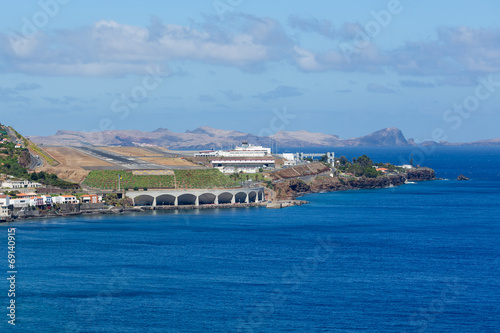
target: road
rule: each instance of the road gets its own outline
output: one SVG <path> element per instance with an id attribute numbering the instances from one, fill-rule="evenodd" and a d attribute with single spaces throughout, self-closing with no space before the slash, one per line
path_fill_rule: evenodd
<path id="1" fill-rule="evenodd" d="M 35 170 L 35 168 L 44 166 L 43 165 L 43 160 L 37 155 L 35 155 L 30 152 L 30 157 L 31 157 L 29 166 L 28 167 L 29 170 Z"/>
<path id="2" fill-rule="evenodd" d="M 31 170 L 35 170 L 35 168 L 43 166 L 43 161 L 38 155 L 34 155 L 34 154 L 30 152 L 30 163 L 27 168 L 27 169 Z M 16 134 L 10 127 L 6 127 L 6 130 L 8 134 L 12 141 L 13 142 L 17 144 L 22 144 L 24 147 L 24 141 L 23 143 L 21 139 L 18 139 Z"/>

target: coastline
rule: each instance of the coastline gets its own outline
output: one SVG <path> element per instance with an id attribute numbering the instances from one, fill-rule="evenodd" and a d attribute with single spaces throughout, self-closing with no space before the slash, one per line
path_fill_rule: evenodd
<path id="1" fill-rule="evenodd" d="M 436 180 L 440 180 L 435 175 L 435 170 L 428 168 L 419 168 L 402 174 L 394 175 L 388 175 L 376 178 L 354 177 L 350 178 L 332 177 L 315 177 L 312 181 L 307 183 L 300 179 L 292 179 L 276 184 L 277 199 L 285 200 L 293 200 L 304 195 L 316 193 L 323 193 L 352 190 L 365 189 L 378 189 L 401 186 L 408 182 L 418 182 Z"/>
<path id="2" fill-rule="evenodd" d="M 23 215 L 19 215 L 0 221 L 0 223 L 19 222 L 26 220 L 63 217 L 86 215 L 117 215 L 158 210 L 174 210 L 219 209 L 265 207 L 269 209 L 279 209 L 288 207 L 299 206 L 310 203 L 308 201 L 297 199 L 308 194 L 319 193 L 324 193 L 363 189 L 379 189 L 400 186 L 410 181 L 415 182 L 438 180 L 435 176 L 434 170 L 429 168 L 421 168 L 406 172 L 405 174 L 393 175 L 389 175 L 376 178 L 353 178 L 347 179 L 336 177 L 314 177 L 312 181 L 307 183 L 299 178 L 291 179 L 279 183 L 275 183 L 277 195 L 275 200 L 269 202 L 224 204 L 189 205 L 141 206 L 119 207 L 112 207 L 106 208 L 101 204 L 96 204 L 95 209 L 91 206 L 85 206 L 86 209 L 81 209 L 80 204 L 68 205 L 63 212 L 49 212 L 44 214 L 39 211 L 23 212 Z"/>

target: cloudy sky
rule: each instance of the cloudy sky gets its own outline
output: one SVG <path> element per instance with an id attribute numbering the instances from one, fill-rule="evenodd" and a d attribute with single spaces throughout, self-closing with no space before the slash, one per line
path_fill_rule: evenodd
<path id="1" fill-rule="evenodd" d="M 134 129 L 151 131 L 161 127 L 180 132 L 202 126 L 239 130 L 256 134 L 285 130 L 305 130 L 339 135 L 343 138 L 360 136 L 385 127 L 398 127 L 409 137 L 421 141 L 438 137 L 453 141 L 467 141 L 500 137 L 500 2 L 496 0 L 463 1 L 359 0 L 274 1 L 254 0 L 127 1 L 28 0 L 3 4 L 0 16 L 0 122 L 12 125 L 27 135 L 51 135 L 60 129 L 82 131 L 105 129 Z"/>

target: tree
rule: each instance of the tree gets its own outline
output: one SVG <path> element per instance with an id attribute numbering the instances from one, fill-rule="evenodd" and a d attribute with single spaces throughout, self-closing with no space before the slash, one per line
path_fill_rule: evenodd
<path id="1" fill-rule="evenodd" d="M 361 166 L 362 167 L 369 167 L 373 166 L 373 162 L 367 155 L 363 155 L 358 158 L 357 158 L 355 163 Z"/>
<path id="2" fill-rule="evenodd" d="M 348 159 L 344 156 L 342 155 L 339 159 L 339 163 L 341 166 L 345 166 L 349 163 Z"/>
<path id="3" fill-rule="evenodd" d="M 371 167 L 368 167 L 364 170 L 363 175 L 366 177 L 370 178 L 374 178 L 378 177 L 379 173 L 375 168 Z"/>

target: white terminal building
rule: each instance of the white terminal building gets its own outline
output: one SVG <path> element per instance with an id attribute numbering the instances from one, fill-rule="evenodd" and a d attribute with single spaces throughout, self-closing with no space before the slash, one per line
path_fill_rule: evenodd
<path id="1" fill-rule="evenodd" d="M 193 156 L 198 157 L 227 157 L 232 158 L 247 157 L 251 157 L 255 158 L 260 157 L 266 157 L 271 156 L 271 148 L 266 148 L 262 146 L 257 146 L 250 144 L 247 142 L 243 142 L 241 146 L 236 147 L 231 150 L 220 150 L 216 151 L 212 150 L 208 151 L 201 151 Z"/>
<path id="2" fill-rule="evenodd" d="M 272 157 L 271 148 L 253 145 L 243 141 L 242 145 L 230 150 L 218 150 L 202 151 L 196 154 L 195 157 L 210 157 L 214 159 L 211 162 L 213 167 L 218 169 L 224 173 L 237 173 L 241 172 L 246 173 L 254 173 L 259 172 L 259 169 L 275 168 L 275 159 Z"/>

